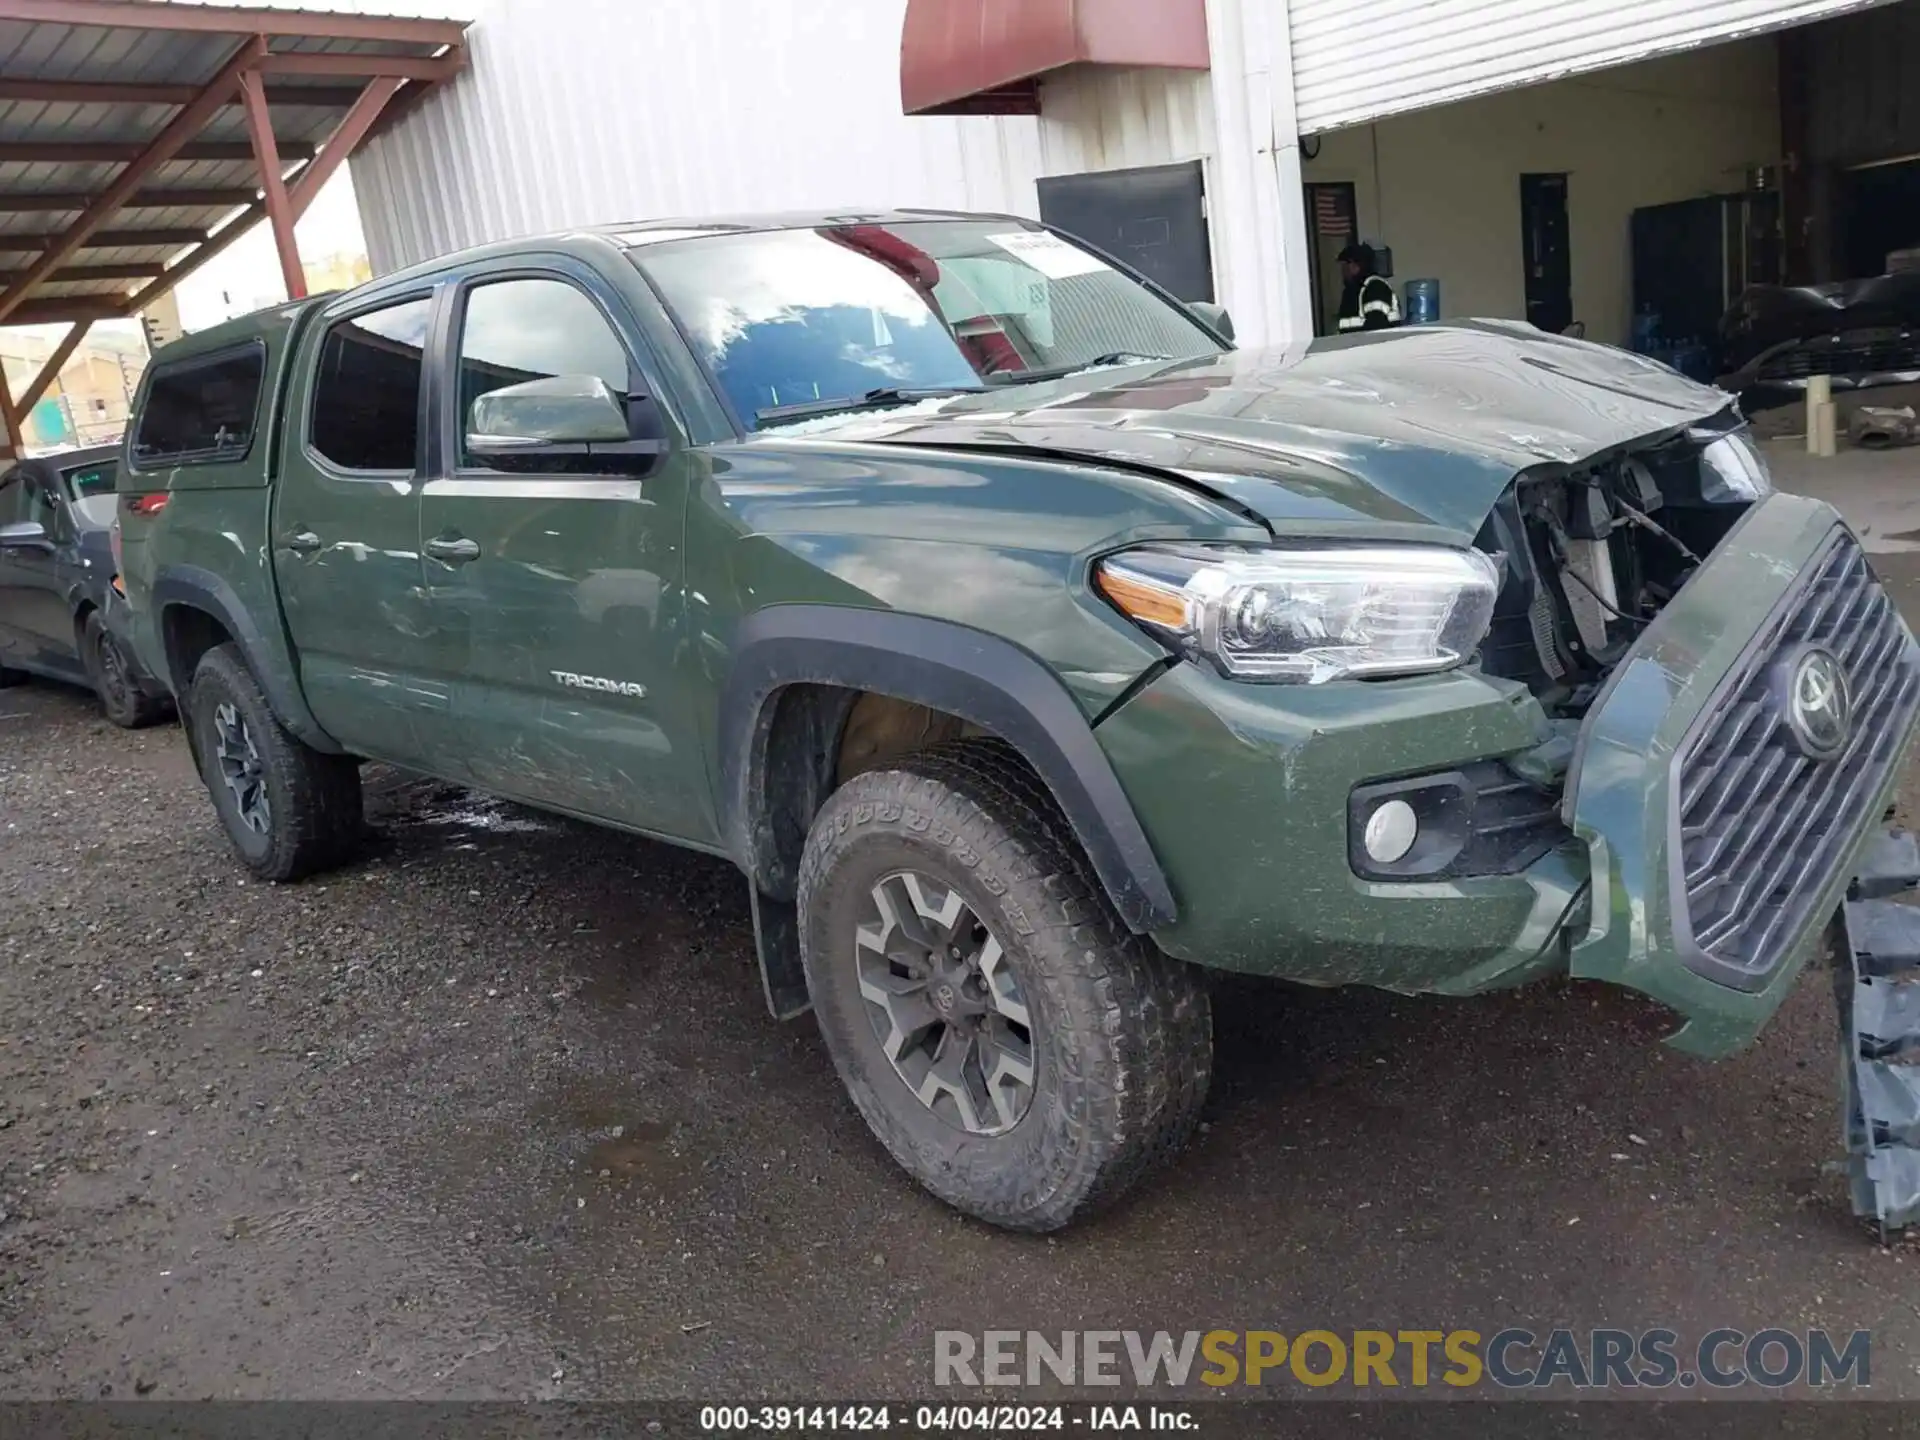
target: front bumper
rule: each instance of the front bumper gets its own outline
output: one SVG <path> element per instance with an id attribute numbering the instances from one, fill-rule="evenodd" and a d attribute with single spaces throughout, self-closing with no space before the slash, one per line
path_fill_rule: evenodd
<path id="1" fill-rule="evenodd" d="M 1154 936 L 1165 950 L 1195 963 L 1319 984 L 1367 984 L 1395 990 L 1466 995 L 1561 971 L 1613 981 L 1653 996 L 1688 1020 L 1673 1043 L 1699 1054 L 1724 1054 L 1745 1045 L 1771 1017 L 1818 938 L 1891 795 L 1916 718 L 1909 704 L 1883 723 L 1875 744 L 1892 759 L 1853 781 L 1844 804 L 1815 818 L 1826 828 L 1815 873 L 1795 878 L 1793 911 L 1769 938 L 1760 962 L 1739 976 L 1705 974 L 1677 926 L 1686 917 L 1676 809 L 1686 746 L 1747 673 L 1768 634 L 1813 579 L 1809 569 L 1844 532 L 1830 506 L 1779 495 L 1755 506 L 1643 636 L 1587 716 L 1564 807 L 1574 837 L 1518 873 L 1422 882 L 1371 883 L 1356 877 L 1348 861 L 1347 800 L 1356 785 L 1527 752 L 1549 740 L 1549 722 L 1523 686 L 1466 672 L 1386 682 L 1272 688 L 1231 683 L 1191 665 L 1176 666 L 1107 718 L 1097 732 L 1172 882 L 1181 915 Z M 1900 667 L 1920 666 L 1911 637 L 1896 615 Z"/>

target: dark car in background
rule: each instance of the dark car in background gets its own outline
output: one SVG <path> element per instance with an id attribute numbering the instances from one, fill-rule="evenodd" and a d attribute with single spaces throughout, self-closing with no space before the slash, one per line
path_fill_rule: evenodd
<path id="1" fill-rule="evenodd" d="M 36 675 L 88 686 L 98 694 L 108 719 L 128 729 L 153 722 L 168 710 L 166 690 L 147 674 L 119 633 L 127 602 L 117 588 L 117 571 L 112 548 L 118 447 L 99 447 L 22 461 L 0 474 L 0 688 Z"/>
<path id="2" fill-rule="evenodd" d="M 1752 286 L 1740 294 L 1723 318 L 1719 340 L 1721 374 L 1717 385 L 1738 395 L 1747 413 L 1803 398 L 1810 376 L 1829 375 L 1834 392 L 1850 392 L 1920 382 L 1920 272 L 1903 271 L 1870 278 L 1807 286 Z"/>

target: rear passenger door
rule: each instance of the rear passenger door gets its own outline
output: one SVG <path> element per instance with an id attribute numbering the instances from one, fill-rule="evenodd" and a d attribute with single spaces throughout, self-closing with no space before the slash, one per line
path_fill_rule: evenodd
<path id="1" fill-rule="evenodd" d="M 665 435 L 658 407 L 646 397 L 642 342 L 620 295 L 586 268 L 555 257 L 551 270 L 521 260 L 468 275 L 455 297 L 447 333 L 449 393 L 440 415 L 443 467 L 424 486 L 421 526 L 425 571 L 433 605 L 438 673 L 452 684 L 460 740 L 479 783 L 495 790 L 678 839 L 711 840 L 702 760 L 687 735 L 671 673 L 678 614 L 686 485 L 683 466 L 663 440 L 661 453 L 592 464 L 478 453 L 468 440 L 476 401 L 504 388 L 558 376 L 606 383 L 631 434 Z"/>
<path id="2" fill-rule="evenodd" d="M 450 697 L 446 683 L 428 677 L 428 623 L 419 547 L 419 486 L 426 405 L 423 362 L 437 300 L 432 287 L 350 301 L 323 314 L 304 344 L 291 392 L 304 406 L 288 415 L 272 530 L 276 576 L 308 706 L 321 726 L 354 752 L 459 777 L 464 771 L 445 745 Z"/>

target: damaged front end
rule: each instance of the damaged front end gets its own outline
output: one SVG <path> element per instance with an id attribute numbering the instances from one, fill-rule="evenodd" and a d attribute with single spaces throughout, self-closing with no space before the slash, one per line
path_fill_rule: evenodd
<path id="1" fill-rule="evenodd" d="M 1835 990 L 1842 1042 L 1844 1104 L 1843 1133 L 1854 1213 L 1877 1222 L 1882 1238 L 1920 1218 L 1920 1068 L 1912 1063 L 1920 1053 L 1920 907 L 1910 903 L 1920 885 L 1920 846 L 1911 833 L 1891 832 L 1867 851 L 1843 909 L 1844 958 L 1835 970 Z"/>
<path id="2" fill-rule="evenodd" d="M 1566 761 L 1561 816 L 1591 851 L 1591 885 L 1586 926 L 1568 940 L 1571 973 L 1636 988 L 1688 1017 L 1674 1044 L 1697 1054 L 1720 1055 L 1746 1044 L 1771 1015 L 1832 914 L 1891 795 L 1920 704 L 1920 651 L 1837 513 L 1817 500 L 1765 493 L 1763 473 L 1738 436 L 1699 432 L 1574 473 L 1521 478 L 1491 521 L 1482 545 L 1503 552 L 1511 573 L 1482 657 L 1486 670 L 1525 680 L 1554 723 Z"/>

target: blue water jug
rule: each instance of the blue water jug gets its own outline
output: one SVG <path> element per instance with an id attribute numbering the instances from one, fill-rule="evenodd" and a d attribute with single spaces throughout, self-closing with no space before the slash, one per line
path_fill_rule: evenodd
<path id="1" fill-rule="evenodd" d="M 1404 292 L 1405 300 L 1404 311 L 1406 322 L 1410 324 L 1427 324 L 1437 322 L 1440 317 L 1440 282 L 1434 278 L 1418 278 L 1405 281 Z"/>

